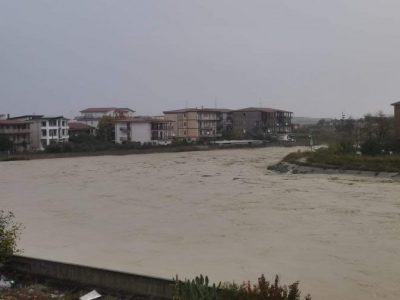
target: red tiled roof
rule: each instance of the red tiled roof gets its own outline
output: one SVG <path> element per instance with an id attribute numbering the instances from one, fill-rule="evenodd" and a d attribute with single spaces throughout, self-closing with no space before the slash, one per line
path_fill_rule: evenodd
<path id="1" fill-rule="evenodd" d="M 70 122 L 68 123 L 69 127 L 69 130 L 87 130 L 91 128 L 92 128 L 92 127 L 86 124 L 78 122 Z"/>
<path id="2" fill-rule="evenodd" d="M 265 108 L 250 107 L 246 108 L 235 110 L 237 112 L 244 112 L 257 111 L 270 113 L 275 112 L 286 112 L 291 113 L 290 111 L 280 110 L 281 109 Z"/>
<path id="3" fill-rule="evenodd" d="M 30 122 L 25 120 L 17 119 L 9 119 L 5 120 L 0 120 L 0 124 L 3 125 L 14 125 L 25 124 L 32 123 Z"/>
<path id="4" fill-rule="evenodd" d="M 117 119 L 116 122 L 123 122 L 140 123 L 169 123 L 173 121 L 159 119 L 159 118 L 148 116 L 136 116 L 138 117 L 125 118 L 121 119 Z"/>
<path id="5" fill-rule="evenodd" d="M 80 111 L 80 112 L 84 113 L 89 112 L 87 113 L 94 112 L 103 112 L 105 113 L 113 110 L 122 111 L 130 111 L 134 112 L 134 111 L 128 108 L 124 108 L 110 107 L 101 107 L 99 108 L 88 108 L 84 110 Z"/>
<path id="6" fill-rule="evenodd" d="M 177 113 L 194 112 L 227 112 L 231 111 L 230 109 L 220 108 L 187 108 L 183 109 L 173 110 L 168 111 L 164 111 L 164 114 L 173 114 Z"/>

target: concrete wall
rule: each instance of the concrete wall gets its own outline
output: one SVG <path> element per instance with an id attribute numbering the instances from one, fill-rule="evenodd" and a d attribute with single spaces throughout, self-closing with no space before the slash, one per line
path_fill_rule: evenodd
<path id="1" fill-rule="evenodd" d="M 143 122 L 138 123 L 135 122 L 131 123 L 131 141 L 135 142 L 146 143 L 151 142 L 151 123 L 149 122 Z"/>
<path id="2" fill-rule="evenodd" d="M 131 125 L 127 122 L 116 122 L 115 125 L 115 143 L 116 143 L 120 144 L 129 140 L 128 133 L 129 135 L 129 129 L 127 128 Z"/>
<path id="3" fill-rule="evenodd" d="M 63 263 L 45 260 L 19 256 L 14 256 L 7 267 L 14 271 L 26 274 L 34 275 L 60 281 L 75 283 L 80 286 L 88 286 L 96 288 L 134 295 L 140 295 L 149 297 L 149 299 L 158 299 L 163 300 L 172 299 L 174 287 L 174 282 L 170 280 L 133 274 L 102 269 L 72 264 Z"/>

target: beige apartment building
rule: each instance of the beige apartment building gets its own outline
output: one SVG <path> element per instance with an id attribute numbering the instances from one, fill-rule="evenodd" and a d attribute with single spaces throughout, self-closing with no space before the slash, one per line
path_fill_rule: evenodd
<path id="1" fill-rule="evenodd" d="M 23 120 L 18 120 L 0 119 L 0 135 L 6 136 L 13 144 L 13 151 L 19 152 L 31 150 L 31 128 L 32 122 Z"/>
<path id="2" fill-rule="evenodd" d="M 41 115 L 24 115 L 0 120 L 0 134 L 6 136 L 13 143 L 14 151 L 19 152 L 27 150 L 37 151 L 39 150 L 43 150 L 51 144 L 68 142 L 69 138 L 68 130 L 69 132 L 68 120 L 62 116 L 48 117 Z"/>
<path id="3" fill-rule="evenodd" d="M 222 136 L 224 128 L 228 126 L 229 114 L 230 110 L 226 109 L 200 108 L 185 108 L 187 109 L 173 110 L 164 112 L 166 119 L 172 121 L 173 131 L 174 138 L 191 140 L 196 141 L 203 138 L 216 138 Z"/>

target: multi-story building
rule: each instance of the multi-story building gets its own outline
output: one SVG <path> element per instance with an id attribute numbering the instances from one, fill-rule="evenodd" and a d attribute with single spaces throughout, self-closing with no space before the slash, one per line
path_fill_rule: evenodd
<path id="1" fill-rule="evenodd" d="M 87 125 L 97 128 L 100 120 L 104 117 L 107 116 L 117 119 L 132 118 L 134 115 L 134 111 L 128 108 L 106 107 L 107 108 L 88 108 L 79 112 L 82 114 L 74 119 L 79 122 L 84 123 Z"/>
<path id="2" fill-rule="evenodd" d="M 187 108 L 178 110 L 164 111 L 167 120 L 173 121 L 173 133 L 175 138 L 179 139 L 183 139 L 196 141 L 202 139 L 218 138 L 222 136 L 224 132 L 230 130 L 232 126 L 230 114 L 230 110 L 226 109 L 200 108 Z"/>
<path id="3" fill-rule="evenodd" d="M 0 119 L 0 135 L 7 137 L 11 141 L 13 145 L 13 149 L 11 150 L 18 152 L 27 151 L 31 150 L 31 132 L 30 125 L 31 127 L 31 122 L 23 120 L 18 120 Z"/>
<path id="4" fill-rule="evenodd" d="M 68 120 L 62 116 L 58 116 L 52 117 L 40 115 L 25 115 L 7 119 L 7 121 L 21 122 L 21 124 L 26 124 L 27 127 L 29 123 L 29 144 L 27 148 L 34 151 L 43 150 L 51 144 L 68 142 L 69 136 L 68 132 L 69 128 L 68 124 Z"/>
<path id="5" fill-rule="evenodd" d="M 133 118 L 123 119 L 119 119 L 115 121 L 115 143 L 138 142 L 142 144 L 147 143 L 151 143 L 158 144 L 167 143 L 171 139 L 172 135 L 172 122 L 158 117 L 135 117 Z"/>
<path id="6" fill-rule="evenodd" d="M 250 107 L 247 108 L 236 110 L 232 112 L 233 124 L 233 134 L 238 137 L 243 138 L 264 138 L 275 135 L 291 133 L 292 129 L 291 121 L 292 119 L 292 112 L 282 110 L 267 108 L 258 108 Z"/>
<path id="7" fill-rule="evenodd" d="M 394 106 L 394 110 L 395 126 L 396 136 L 399 140 L 400 138 L 400 101 L 392 104 Z"/>

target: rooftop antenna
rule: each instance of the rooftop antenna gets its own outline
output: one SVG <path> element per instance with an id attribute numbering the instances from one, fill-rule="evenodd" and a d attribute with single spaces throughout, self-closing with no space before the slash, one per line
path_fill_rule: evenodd
<path id="1" fill-rule="evenodd" d="M 215 97 L 214 103 L 214 107 L 216 110 L 217 106 L 217 99 Z"/>
<path id="2" fill-rule="evenodd" d="M 259 108 L 263 107 L 262 106 L 262 102 L 260 97 L 259 99 Z"/>
<path id="3" fill-rule="evenodd" d="M 188 108 L 188 102 L 189 101 L 185 100 L 185 108 Z"/>

